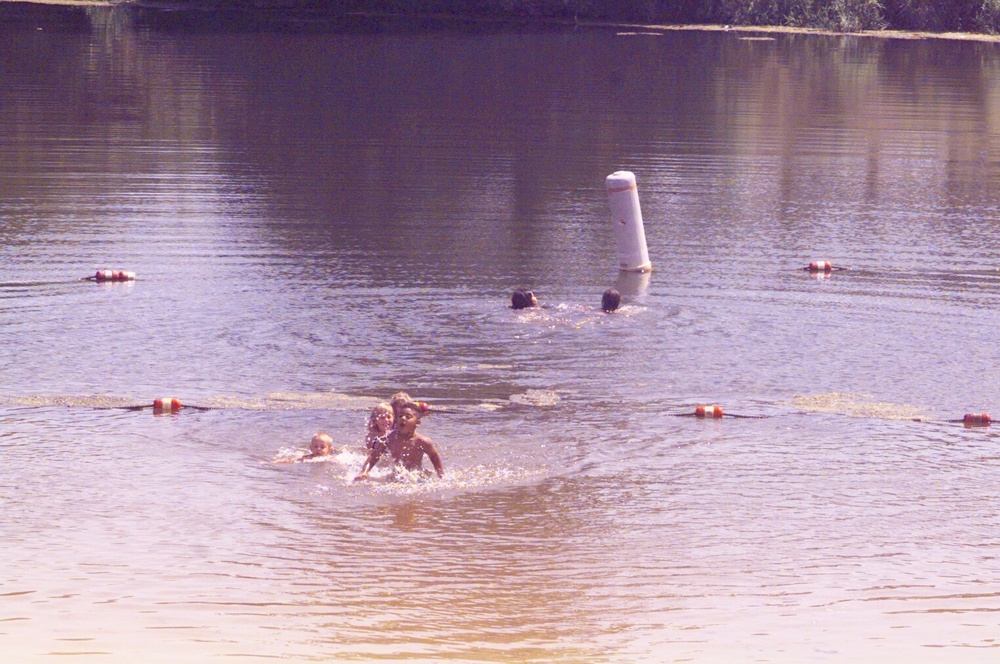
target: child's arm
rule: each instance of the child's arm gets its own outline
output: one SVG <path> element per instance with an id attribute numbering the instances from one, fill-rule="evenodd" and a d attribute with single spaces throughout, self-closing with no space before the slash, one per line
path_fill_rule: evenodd
<path id="1" fill-rule="evenodd" d="M 366 479 L 368 470 L 372 469 L 379 460 L 385 448 L 377 444 L 372 450 L 365 462 L 359 475 L 354 478 L 355 481 Z"/>
<path id="2" fill-rule="evenodd" d="M 282 449 L 272 460 L 272 463 L 293 463 L 298 462 L 306 458 L 309 453 L 308 451 L 299 449 L 293 450 Z"/>
<path id="3" fill-rule="evenodd" d="M 424 451 L 429 458 L 439 478 L 443 477 L 443 465 L 439 454 L 431 441 L 425 438 L 423 442 Z"/>

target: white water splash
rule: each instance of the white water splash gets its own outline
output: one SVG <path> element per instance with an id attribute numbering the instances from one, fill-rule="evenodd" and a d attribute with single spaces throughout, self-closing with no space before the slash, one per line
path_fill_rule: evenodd
<path id="1" fill-rule="evenodd" d="M 529 406 L 544 407 L 554 406 L 559 403 L 560 397 L 556 392 L 552 391 L 533 389 L 529 389 L 523 393 L 515 394 L 510 397 L 510 401 L 516 404 Z"/>

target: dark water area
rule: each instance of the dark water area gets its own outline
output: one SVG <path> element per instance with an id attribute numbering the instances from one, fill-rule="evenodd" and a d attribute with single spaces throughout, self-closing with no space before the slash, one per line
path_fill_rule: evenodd
<path id="1" fill-rule="evenodd" d="M 522 30 L 232 26 L 104 8 L 31 11 L 15 21 L 5 7 L 0 24 L 0 348 L 0 649 L 10 661 L 428 661 L 851 661 L 988 662 L 996 658 L 1000 456 L 992 427 L 963 427 L 963 413 L 1000 411 L 1000 249 L 996 185 L 1000 172 L 1000 53 L 994 43 L 709 31 Z M 357 484 L 367 412 L 401 388 L 438 409 L 419 425 L 445 459 L 443 480 L 393 479 L 385 466 Z M 604 178 L 620 168 L 636 173 L 653 273 L 619 273 Z M 334 436 L 330 459 L 287 464 L 319 429 Z M 544 307 L 518 312 L 507 307 L 514 288 L 534 289 Z M 207 408 L 157 416 L 147 407 L 160 396 Z M 103 267 L 137 272 L 127 284 L 80 281 Z M 600 293 L 611 285 L 624 294 L 621 312 L 600 312 Z M 734 418 L 691 418 L 697 404 L 720 404 Z M 837 270 L 814 276 L 802 267 L 829 259 Z"/>

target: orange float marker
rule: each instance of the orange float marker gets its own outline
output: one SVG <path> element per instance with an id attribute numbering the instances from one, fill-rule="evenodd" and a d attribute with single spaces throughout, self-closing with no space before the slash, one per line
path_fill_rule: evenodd
<path id="1" fill-rule="evenodd" d="M 812 261 L 807 268 L 810 273 L 827 273 L 833 271 L 833 264 L 827 260 L 825 261 Z"/>
<path id="2" fill-rule="evenodd" d="M 963 417 L 963 423 L 967 426 L 989 426 L 992 421 L 990 415 L 984 412 L 982 413 L 966 413 Z"/>
<path id="3" fill-rule="evenodd" d="M 721 407 L 717 405 L 713 406 L 708 406 L 698 405 L 695 410 L 695 416 L 698 418 L 722 418 L 724 413 Z"/>
<path id="4" fill-rule="evenodd" d="M 173 413 L 179 411 L 182 405 L 178 398 L 160 398 L 153 401 L 153 410 L 154 414 Z"/>

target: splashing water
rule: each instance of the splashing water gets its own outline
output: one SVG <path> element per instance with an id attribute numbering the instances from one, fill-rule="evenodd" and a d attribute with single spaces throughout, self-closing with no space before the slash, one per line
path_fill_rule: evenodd
<path id="1" fill-rule="evenodd" d="M 559 403 L 560 397 L 556 392 L 536 389 L 529 389 L 522 393 L 515 394 L 510 397 L 511 402 L 519 405 L 543 407 L 553 406 Z"/>

